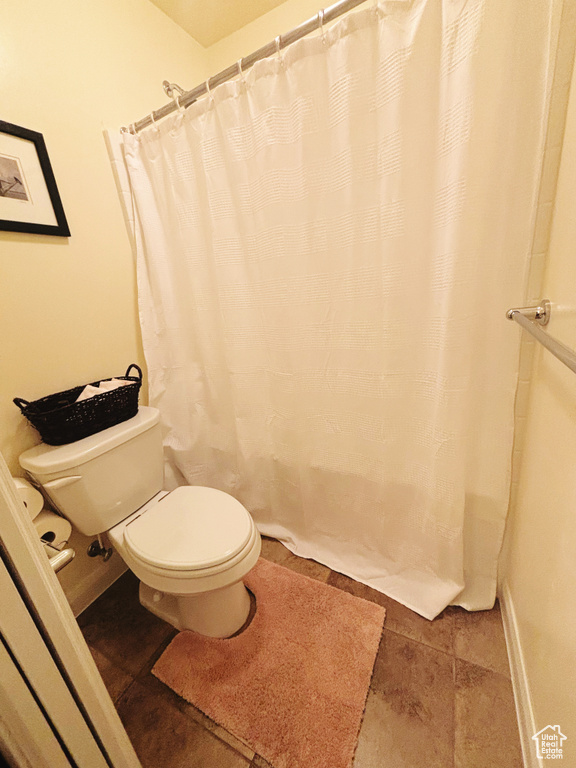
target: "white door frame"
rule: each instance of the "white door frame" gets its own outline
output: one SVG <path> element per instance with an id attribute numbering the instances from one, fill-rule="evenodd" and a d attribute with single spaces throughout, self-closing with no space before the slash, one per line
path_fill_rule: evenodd
<path id="1" fill-rule="evenodd" d="M 0 453 L 0 547 L 9 573 L 43 644 L 45 655 L 46 682 L 56 674 L 68 693 L 60 698 L 65 711 L 67 707 L 70 717 L 54 714 L 60 721 L 58 728 L 62 740 L 68 744 L 76 744 L 75 760 L 78 768 L 92 768 L 103 764 L 113 768 L 142 768 L 103 682 L 62 589 L 51 567 L 32 523 L 19 496 L 5 461 Z M 19 664 L 29 658 L 32 668 L 23 670 L 27 679 L 35 675 L 30 649 L 28 633 L 22 631 L 23 614 L 17 617 L 8 606 L 7 592 L 0 594 L 3 613 L 4 631 L 10 634 L 10 652 Z M 41 730 L 30 729 L 23 720 L 22 731 L 32 742 L 19 745 L 24 754 L 32 756 L 42 750 L 43 744 Z M 0 708 L 0 732 L 9 728 L 13 731 L 20 717 L 18 703 L 16 699 L 9 713 Z M 79 742 L 78 717 L 86 724 Z M 42 687 L 42 676 L 36 674 L 36 684 Z M 2 654 L 4 665 L 8 670 L 7 654 Z M 36 691 L 40 700 L 45 704 L 41 691 Z M 46 702 L 51 699 L 46 684 Z M 98 747 L 97 756 L 93 745 Z M 81 745 L 82 737 L 87 743 Z"/>
<path id="2" fill-rule="evenodd" d="M 4 644 L 0 641 L 0 710 L 2 714 L 0 721 L 0 749 L 6 761 L 27 768 L 71 768 L 71 764 L 50 724 L 17 665 Z"/>
<path id="3" fill-rule="evenodd" d="M 40 737 L 43 747 L 35 757 L 35 764 L 41 767 L 82 765 L 106 768 L 108 764 L 75 702 L 50 653 L 4 561 L 0 557 L 0 590 L 2 605 L 0 613 L 0 713 L 0 741 L 12 759 L 21 758 L 23 748 L 29 751 Z M 28 731 L 22 732 L 21 725 L 28 726 Z M 22 717 L 27 720 L 24 724 L 17 722 Z M 15 730 L 19 732 L 19 738 L 13 736 Z M 31 762 L 28 754 L 25 762 Z"/>

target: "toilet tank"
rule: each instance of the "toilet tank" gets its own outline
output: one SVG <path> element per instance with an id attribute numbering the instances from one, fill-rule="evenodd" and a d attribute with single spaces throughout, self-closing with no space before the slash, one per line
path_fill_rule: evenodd
<path id="1" fill-rule="evenodd" d="M 19 458 L 20 464 L 43 488 L 57 509 L 84 535 L 93 535 L 107 531 L 147 502 L 163 488 L 163 455 L 159 411 L 150 407 L 140 407 L 137 415 L 129 420 L 73 443 L 59 446 L 39 445 L 23 453 Z"/>

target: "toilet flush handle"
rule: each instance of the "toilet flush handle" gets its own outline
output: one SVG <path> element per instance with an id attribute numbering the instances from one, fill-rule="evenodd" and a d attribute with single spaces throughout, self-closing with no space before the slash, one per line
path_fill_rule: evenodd
<path id="1" fill-rule="evenodd" d="M 80 480 L 82 476 L 75 475 L 73 476 L 67 476 L 59 478 L 43 483 L 43 487 L 48 490 L 54 490 L 62 488 L 72 484 Z"/>

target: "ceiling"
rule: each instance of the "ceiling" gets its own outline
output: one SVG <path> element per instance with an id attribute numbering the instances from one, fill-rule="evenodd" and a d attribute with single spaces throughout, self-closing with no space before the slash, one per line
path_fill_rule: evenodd
<path id="1" fill-rule="evenodd" d="M 236 31 L 284 2 L 284 0 L 151 0 L 155 5 L 163 11 L 203 46 L 208 47 Z"/>

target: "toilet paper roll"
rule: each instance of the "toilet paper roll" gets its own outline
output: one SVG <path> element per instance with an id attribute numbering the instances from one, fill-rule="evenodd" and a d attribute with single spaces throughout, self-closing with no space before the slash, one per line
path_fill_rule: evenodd
<path id="1" fill-rule="evenodd" d="M 72 529 L 71 525 L 67 519 L 48 511 L 43 511 L 34 519 L 34 524 L 40 537 L 58 549 L 62 548 L 67 542 L 70 537 Z"/>
<path id="2" fill-rule="evenodd" d="M 13 478 L 18 491 L 18 493 L 33 521 L 42 510 L 44 505 L 44 501 L 41 493 L 36 489 L 26 480 L 22 478 Z"/>

